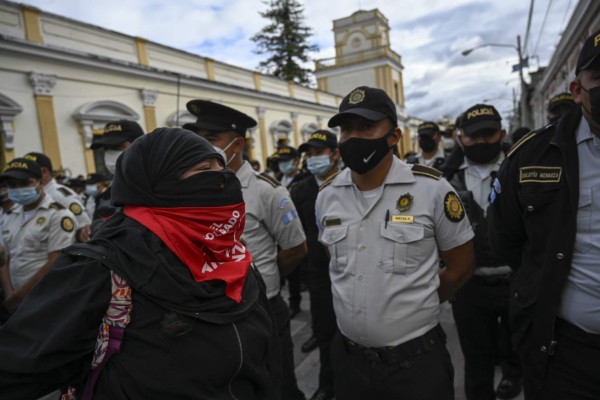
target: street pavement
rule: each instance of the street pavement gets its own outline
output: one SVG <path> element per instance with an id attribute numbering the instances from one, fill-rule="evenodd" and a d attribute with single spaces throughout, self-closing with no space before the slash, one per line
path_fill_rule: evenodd
<path id="1" fill-rule="evenodd" d="M 318 350 L 315 350 L 308 354 L 302 353 L 300 349 L 301 345 L 310 337 L 311 333 L 308 292 L 302 292 L 301 313 L 296 316 L 291 322 L 291 332 L 294 345 L 294 359 L 296 368 L 295 370 L 299 387 L 305 394 L 308 399 L 316 391 L 318 383 L 319 363 Z M 460 347 L 450 304 L 446 303 L 442 306 L 441 319 L 441 324 L 447 335 L 448 339 L 448 346 L 455 370 L 455 400 L 466 400 L 464 392 L 464 361 Z M 501 378 L 501 372 L 499 367 L 496 367 L 495 384 L 497 385 Z M 288 298 L 287 286 L 282 289 L 282 296 L 287 302 Z M 515 400 L 524 400 L 522 392 Z"/>

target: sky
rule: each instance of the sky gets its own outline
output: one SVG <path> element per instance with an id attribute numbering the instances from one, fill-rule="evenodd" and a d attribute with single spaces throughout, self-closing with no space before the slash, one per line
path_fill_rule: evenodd
<path id="1" fill-rule="evenodd" d="M 320 48 L 312 56 L 313 60 L 335 56 L 332 21 L 350 15 L 359 9 L 368 10 L 377 8 L 389 19 L 391 48 L 402 56 L 406 105 L 409 115 L 429 120 L 445 116 L 452 118 L 476 103 L 493 104 L 506 119 L 513 111 L 513 89 L 519 94 L 519 73 L 511 73 L 511 65 L 518 63 L 518 51 L 509 47 L 483 47 L 464 57 L 461 52 L 479 45 L 490 43 L 516 45 L 517 35 L 521 36 L 525 55 L 530 55 L 530 69 L 533 73 L 538 67 L 547 65 L 576 5 L 578 0 L 535 0 L 529 33 L 527 29 L 530 0 L 350 0 L 346 1 L 300 0 L 304 8 L 305 22 L 313 31 L 311 42 Z M 263 56 L 255 54 L 256 44 L 249 39 L 269 22 L 258 14 L 268 8 L 262 0 L 112 0 L 93 1 L 73 0 L 21 0 L 21 2 L 57 14 L 130 35 L 143 37 L 149 40 L 242 67 L 255 70 Z"/>

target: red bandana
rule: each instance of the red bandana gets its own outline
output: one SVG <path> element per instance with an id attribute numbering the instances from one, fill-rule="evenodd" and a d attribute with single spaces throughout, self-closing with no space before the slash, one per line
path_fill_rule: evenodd
<path id="1" fill-rule="evenodd" d="M 197 282 L 219 279 L 226 282 L 225 295 L 240 304 L 242 291 L 252 258 L 250 253 L 240 241 L 245 224 L 245 203 L 240 203 L 231 206 L 215 207 L 180 207 L 168 208 L 125 206 L 124 211 L 125 215 L 135 220 L 146 227 L 161 239 L 169 248 L 189 269 Z"/>

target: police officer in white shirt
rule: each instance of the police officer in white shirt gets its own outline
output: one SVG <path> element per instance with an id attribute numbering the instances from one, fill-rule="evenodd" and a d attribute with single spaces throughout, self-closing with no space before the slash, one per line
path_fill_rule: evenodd
<path id="1" fill-rule="evenodd" d="M 418 126 L 417 131 L 419 139 L 419 146 L 421 150 L 421 154 L 414 155 L 407 158 L 406 162 L 412 164 L 416 163 L 435 168 L 440 170 L 445 161 L 445 154 L 440 145 L 442 138 L 442 134 L 438 125 L 433 122 L 427 121 Z"/>
<path id="2" fill-rule="evenodd" d="M 336 400 L 361 399 L 428 399 L 435 400 L 454 399 L 453 368 L 445 343 L 445 335 L 439 324 L 440 305 L 458 290 L 470 277 L 474 267 L 473 234 L 458 196 L 437 170 L 417 164 L 410 166 L 393 156 L 392 149 L 401 138 L 395 104 L 383 90 L 363 86 L 355 89 L 344 98 L 336 115 L 328 121 L 330 127 L 339 126 L 341 131 L 339 147 L 342 159 L 348 168 L 322 185 L 316 204 L 317 223 L 321 232 L 320 241 L 329 248 L 333 301 L 341 336 L 335 338 L 332 348 Z M 445 268 L 439 268 L 440 256 L 445 262 Z"/>

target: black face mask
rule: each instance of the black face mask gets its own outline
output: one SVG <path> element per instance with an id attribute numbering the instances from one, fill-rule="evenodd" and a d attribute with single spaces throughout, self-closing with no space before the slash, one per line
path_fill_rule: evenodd
<path id="1" fill-rule="evenodd" d="M 387 139 L 397 127 L 393 126 L 382 138 L 374 139 L 351 138 L 339 144 L 339 148 L 342 160 L 351 170 L 361 175 L 373 169 L 389 152 L 392 147 L 387 144 Z"/>
<path id="2" fill-rule="evenodd" d="M 501 145 L 502 141 L 498 140 L 497 142 L 493 143 L 479 143 L 469 146 L 464 146 L 463 149 L 465 155 L 467 159 L 474 163 L 479 164 L 487 164 L 495 160 L 499 155 L 501 151 Z"/>
<path id="3" fill-rule="evenodd" d="M 590 100 L 590 104 L 591 110 L 584 110 L 591 116 L 592 120 L 598 124 L 600 124 L 600 86 L 587 90 L 582 86 L 580 81 L 581 89 L 588 94 Z"/>
<path id="4" fill-rule="evenodd" d="M 423 152 L 427 153 L 431 152 L 436 148 L 437 144 L 433 138 L 432 136 L 426 135 L 421 135 L 423 136 L 419 136 L 419 145 Z"/>

